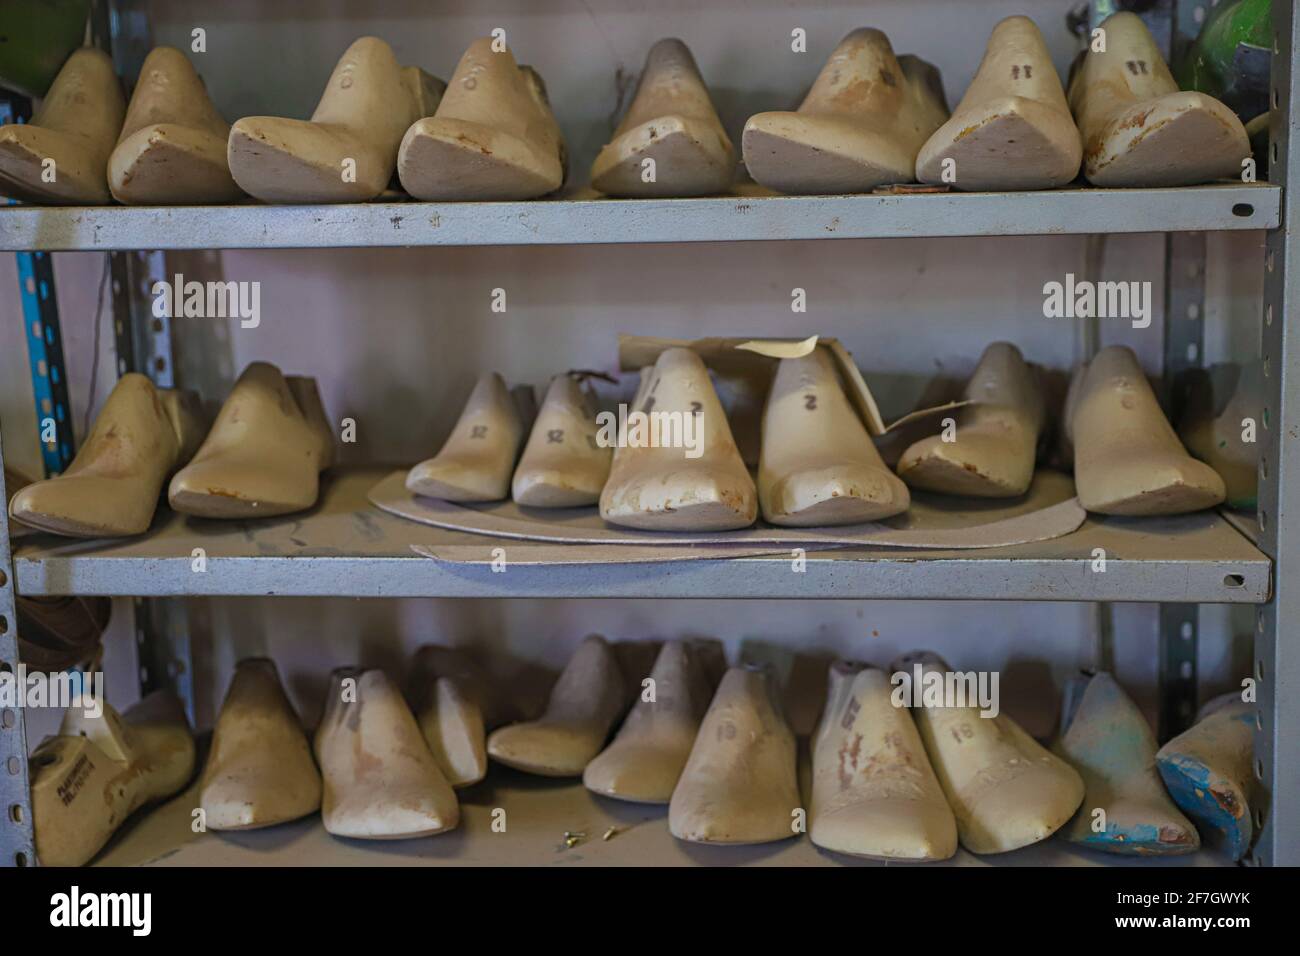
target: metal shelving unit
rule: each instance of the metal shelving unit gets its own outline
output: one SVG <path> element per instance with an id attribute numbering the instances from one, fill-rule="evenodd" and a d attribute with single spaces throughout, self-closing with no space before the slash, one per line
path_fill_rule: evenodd
<path id="1" fill-rule="evenodd" d="M 1175 190 L 1065 190 L 1035 193 L 774 197 L 748 194 L 716 199 L 623 202 L 572 197 L 544 202 L 461 204 L 386 202 L 352 206 L 0 209 L 0 250 L 34 251 L 691 242 L 848 238 L 1267 231 L 1266 292 L 1261 306 L 1267 403 L 1262 431 L 1258 546 L 1216 514 L 1145 522 L 1090 518 L 1074 535 L 1051 542 L 978 552 L 841 551 L 809 554 L 806 574 L 789 574 L 789 556 L 610 566 L 516 564 L 507 576 L 463 561 L 492 542 L 403 522 L 368 507 L 364 493 L 382 474 L 373 470 L 344 471 L 329 482 L 321 506 L 300 520 L 214 525 L 163 515 L 149 536 L 119 543 L 26 541 L 11 558 L 6 515 L 0 512 L 0 669 L 17 667 L 13 590 L 29 595 L 335 595 L 362 597 L 700 597 L 973 599 L 1170 602 L 1161 624 L 1194 638 L 1194 618 L 1172 604 L 1257 603 L 1254 676 L 1258 685 L 1256 753 L 1258 839 L 1250 863 L 1300 864 L 1300 739 L 1288 730 L 1300 726 L 1300 647 L 1282 635 L 1300 619 L 1300 318 L 1300 202 L 1290 201 L 1283 184 L 1300 181 L 1300 76 L 1293 67 L 1300 29 L 1293 3 L 1274 3 L 1272 184 L 1217 185 Z M 323 863 L 360 862 L 364 851 L 325 838 L 318 822 L 295 824 L 290 839 L 192 837 L 183 797 L 134 825 L 111 846 L 103 862 L 143 862 L 171 853 L 173 862 L 282 863 L 285 844 Z M 593 837 L 583 850 L 595 863 L 616 849 L 642 861 L 710 862 L 709 853 L 680 847 L 630 810 L 593 804 L 583 791 L 510 779 L 510 799 L 570 826 L 575 815 L 589 814 Z M 0 712 L 0 863 L 33 863 L 26 740 L 21 710 Z M 476 816 L 488 811 L 468 802 L 466 831 L 448 836 L 488 863 L 496 851 Z M 1025 853 L 1023 862 L 1087 862 L 1057 840 Z M 817 862 L 819 854 L 805 840 L 767 858 L 774 862 Z M 388 858 L 425 862 L 455 847 L 425 842 Z M 1108 551 L 1108 573 L 1092 572 L 1089 561 L 1098 546 Z M 556 851 L 550 839 L 528 850 L 549 863 Z M 1180 288 L 1166 303 L 1195 302 L 1197 291 Z M 440 561 L 415 553 L 416 544 L 456 559 Z M 600 836 L 608 825 L 630 828 L 607 843 Z M 1199 342 L 1199 327 L 1179 329 L 1180 340 Z M 204 549 L 206 571 L 192 569 L 195 548 Z M 1185 862 L 1222 862 L 1200 853 Z M 1187 661 L 1186 647 L 1165 659 Z"/>

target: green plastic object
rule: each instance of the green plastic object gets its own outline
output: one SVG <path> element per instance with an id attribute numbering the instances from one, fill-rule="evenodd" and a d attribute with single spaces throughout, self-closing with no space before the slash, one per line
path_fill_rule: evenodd
<path id="1" fill-rule="evenodd" d="M 1202 92 L 1219 99 L 1231 108 L 1246 122 L 1266 111 L 1271 60 L 1271 35 L 1270 0 L 1233 0 L 1213 8 L 1199 35 L 1179 63 L 1176 76 L 1181 89 Z"/>
<path id="2" fill-rule="evenodd" d="M 0 4 L 0 86 L 34 98 L 44 96 L 69 55 L 83 44 L 86 24 L 90 10 L 90 0 L 3 0 Z"/>

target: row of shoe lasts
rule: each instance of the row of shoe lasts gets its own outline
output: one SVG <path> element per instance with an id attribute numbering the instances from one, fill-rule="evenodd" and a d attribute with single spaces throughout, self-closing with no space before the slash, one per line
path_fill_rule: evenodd
<path id="1" fill-rule="evenodd" d="M 949 115 L 938 70 L 915 56 L 895 56 L 887 38 L 879 30 L 861 29 L 850 33 L 835 50 L 797 112 L 760 113 L 745 123 L 742 146 L 747 172 L 760 184 L 787 193 L 860 192 L 911 180 L 965 190 L 1033 190 L 1064 186 L 1082 172 L 1092 185 L 1108 187 L 1168 187 L 1239 176 L 1251 149 L 1243 124 L 1226 105 L 1202 93 L 1180 92 L 1149 31 L 1137 15 L 1121 11 L 1101 23 L 1105 49 L 1090 48 L 1075 65 L 1066 96 L 1039 29 L 1027 16 L 1008 17 L 995 27 L 976 75 L 953 115 Z"/>
<path id="2" fill-rule="evenodd" d="M 276 203 L 360 202 L 375 198 L 389 187 L 397 170 L 404 190 L 420 199 L 523 199 L 555 191 L 565 178 L 565 150 L 540 77 L 529 67 L 517 65 L 509 51 L 493 53 L 490 39 L 477 40 L 463 56 L 450 87 L 416 67 L 401 67 L 388 44 L 372 36 L 356 40 L 338 61 L 311 121 L 262 116 L 246 117 L 231 127 L 219 115 L 189 59 L 175 48 L 157 47 L 147 56 L 128 108 L 107 55 L 86 47 L 69 57 L 31 124 L 0 128 L 0 193 L 28 202 L 54 204 L 201 204 L 233 202 L 248 196 Z"/>
<path id="3" fill-rule="evenodd" d="M 604 447 L 591 399 L 568 374 L 554 378 L 521 455 L 524 426 L 503 380 L 493 372 L 480 378 L 449 438 L 436 456 L 411 468 L 405 486 L 415 494 L 456 502 L 514 501 L 523 506 L 548 508 L 597 504 L 608 523 L 648 530 L 715 531 L 748 527 L 760 511 L 765 522 L 786 526 L 827 526 L 868 522 L 900 514 L 910 507 L 909 487 L 958 496 L 1005 499 L 1025 494 L 1032 480 L 1046 417 L 1045 398 L 1035 370 L 1012 344 L 996 342 L 985 350 L 963 396 L 973 403 L 955 412 L 955 435 L 933 435 L 906 448 L 894 472 L 888 468 L 849 399 L 826 349 L 779 361 L 765 405 L 756 484 L 742 460 L 709 373 L 699 356 L 687 348 L 666 349 L 642 374 L 632 410 L 698 415 L 700 450 L 692 459 L 681 446 Z M 1089 512 L 1119 515 L 1180 514 L 1214 506 L 1225 501 L 1226 486 L 1216 469 L 1191 457 L 1166 419 L 1132 351 L 1109 346 L 1075 372 L 1065 410 L 1078 499 Z M 1232 406 L 1217 419 L 1193 427 L 1197 449 L 1229 464 L 1242 457 L 1238 409 Z M 1239 485 L 1253 481 L 1254 469 L 1243 464 L 1230 471 Z"/>
<path id="4" fill-rule="evenodd" d="M 160 46 L 149 55 L 126 115 L 108 57 L 87 48 L 70 57 L 33 124 L 0 130 L 0 192 L 31 202 L 92 204 L 110 201 L 141 204 L 230 202 L 246 193 L 267 202 L 352 202 L 373 199 L 397 176 L 404 191 L 421 200 L 529 200 L 557 190 L 566 178 L 566 150 L 539 76 L 485 37 L 470 45 L 448 86 L 415 67 L 401 67 L 384 41 L 365 36 L 344 52 L 310 121 L 249 116 L 229 128 L 215 110 L 190 62 L 178 51 Z M 969 190 L 1053 188 L 1073 181 L 1080 171 L 1098 186 L 1178 186 L 1239 175 L 1250 146 L 1242 123 L 1225 105 L 1203 94 L 1179 91 L 1150 33 L 1137 15 L 1118 12 L 1104 22 L 1105 50 L 1088 50 L 1072 76 L 1068 101 L 1042 36 L 1030 18 L 1014 16 L 996 25 L 978 74 L 950 117 L 937 69 L 914 56 L 896 57 L 886 36 L 876 29 L 853 30 L 836 48 L 797 111 L 757 113 L 745 124 L 742 146 L 747 171 L 759 184 L 785 193 L 848 194 L 915 180 Z M 736 156 L 688 47 L 670 38 L 650 49 L 636 94 L 611 140 L 591 167 L 592 186 L 608 195 L 627 197 L 695 196 L 726 191 L 735 179 Z M 56 160 L 57 181 L 45 182 L 44 162 Z"/>
<path id="5" fill-rule="evenodd" d="M 137 535 L 149 529 L 164 485 L 173 510 L 202 518 L 239 519 L 276 516 L 310 508 L 318 498 L 320 472 L 333 462 L 334 443 L 314 378 L 284 375 L 269 363 L 254 362 L 240 376 L 210 429 L 205 432 L 201 407 L 192 393 L 158 387 L 138 372 L 124 375 L 107 398 L 89 435 L 66 470 L 58 476 L 24 486 L 9 500 L 10 515 L 22 525 L 66 536 L 95 538 Z"/>
<path id="6" fill-rule="evenodd" d="M 903 513 L 911 505 L 908 486 L 945 494 L 989 498 L 1023 496 L 1031 483 L 1047 414 L 1036 371 L 1012 344 L 995 343 L 987 348 L 964 393 L 973 403 L 955 412 L 955 435 L 927 437 L 905 449 L 893 474 L 848 399 L 827 351 L 779 361 L 764 410 L 757 484 L 742 460 L 708 371 L 696 352 L 679 348 L 664 350 L 653 367 L 643 368 L 633 410 L 699 415 L 699 457 L 691 458 L 679 446 L 604 446 L 590 395 L 572 374 L 554 378 L 525 443 L 523 418 L 499 374 L 481 376 L 442 450 L 410 470 L 405 484 L 415 494 L 456 502 L 513 501 L 534 508 L 562 508 L 598 504 L 603 518 L 614 524 L 653 530 L 725 530 L 749 526 L 759 513 L 774 525 L 815 527 L 867 522 Z M 196 400 L 184 392 L 159 389 L 138 373 L 124 376 L 110 394 L 82 448 L 63 475 L 23 486 L 11 499 L 9 513 L 22 526 L 75 537 L 129 536 L 148 530 L 164 483 L 173 510 L 196 517 L 243 519 L 287 514 L 313 507 L 319 495 L 319 475 L 333 460 L 334 444 L 314 379 L 283 375 L 274 366 L 256 361 L 238 379 L 205 439 Z M 1254 470 L 1238 430 L 1256 377 L 1243 376 L 1233 401 L 1218 414 L 1193 418 L 1184 433 L 1194 449 L 1230 478 L 1190 456 L 1166 420 L 1132 352 L 1112 346 L 1075 372 L 1065 410 L 1079 501 L 1096 514 L 1142 515 L 1183 513 L 1253 497 Z"/>
<path id="7" fill-rule="evenodd" d="M 430 645 L 418 651 L 411 671 L 409 703 L 382 670 L 335 670 L 322 721 L 310 743 L 269 659 L 241 661 L 223 703 L 197 793 L 205 828 L 220 831 L 270 827 L 320 811 L 328 833 L 365 840 L 423 837 L 451 830 L 460 823 L 456 790 L 480 782 L 488 773 L 488 758 L 531 774 L 581 780 L 604 798 L 668 806 L 669 829 L 681 841 L 748 845 L 790 839 L 804 829 L 794 734 L 787 724 L 770 668 L 741 666 L 725 670 L 720 647 L 710 642 L 665 642 L 629 713 L 629 688 L 610 645 L 594 635 L 581 644 L 557 681 L 541 718 L 518 723 L 486 674 L 462 651 Z M 1145 856 L 1182 854 L 1198 849 L 1201 837 L 1184 813 L 1224 838 L 1227 851 L 1238 859 L 1250 845 L 1253 823 L 1246 797 L 1252 754 L 1251 709 L 1235 695 L 1211 703 L 1191 729 L 1159 748 L 1140 710 L 1106 672 L 1078 678 L 1072 685 L 1054 752 L 1045 749 L 1005 714 L 984 718 L 976 706 L 898 707 L 889 674 L 866 664 L 838 661 L 830 667 L 827 701 L 811 742 L 812 782 L 807 827 L 816 846 L 848 855 L 899 861 L 947 860 L 960 845 L 977 855 L 1006 852 L 1041 841 L 1063 827 L 1070 842 L 1107 852 Z M 147 699 L 120 719 L 108 706 L 99 718 L 72 707 L 58 734 L 34 752 L 32 795 L 38 856 L 46 865 L 78 865 L 91 859 L 135 808 L 179 792 L 192 777 L 196 749 L 176 698 L 162 694 Z M 939 657 L 924 652 L 897 660 L 894 671 L 949 672 Z"/>

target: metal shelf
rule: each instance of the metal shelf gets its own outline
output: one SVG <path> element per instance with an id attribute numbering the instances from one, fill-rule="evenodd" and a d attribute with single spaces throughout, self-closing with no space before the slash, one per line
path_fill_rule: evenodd
<path id="1" fill-rule="evenodd" d="M 807 554 L 806 572 L 794 574 L 788 551 L 768 557 L 623 564 L 594 563 L 530 564 L 528 543 L 441 530 L 396 518 L 371 507 L 365 495 L 390 469 L 346 469 L 327 481 L 318 508 L 302 515 L 244 523 L 189 519 L 162 510 L 150 534 L 130 540 L 85 542 L 40 535 L 20 541 L 15 550 L 16 585 L 24 595 L 98 594 L 144 596 L 285 595 L 371 597 L 557 597 L 967 599 L 1261 603 L 1270 595 L 1270 561 L 1217 513 L 1162 519 L 1089 518 L 1076 533 L 1052 541 L 975 551 L 842 550 Z M 494 573 L 489 566 L 432 560 L 411 550 L 416 544 L 464 559 L 489 560 L 495 547 L 508 549 L 506 573 Z M 1096 548 L 1105 548 L 1106 572 L 1092 570 Z M 194 571 L 194 550 L 202 548 L 207 570 Z"/>
<path id="2" fill-rule="evenodd" d="M 269 829 L 220 834 L 192 832 L 192 811 L 197 804 L 197 787 L 130 824 L 98 859 L 98 865 L 219 866 L 690 866 L 762 865 L 793 866 L 849 865 L 883 867 L 883 862 L 858 859 L 820 850 L 805 836 L 758 846 L 707 846 L 684 843 L 672 837 L 667 827 L 667 807 L 630 804 L 595 797 L 578 782 L 545 780 L 494 765 L 488 782 L 459 792 L 462 822 L 456 830 L 428 838 L 382 842 L 338 839 L 326 833 L 318 815 Z M 1023 849 L 982 858 L 962 850 L 940 866 L 1227 866 L 1231 861 L 1211 850 L 1165 859 L 1139 859 L 1109 855 L 1078 848 L 1057 837 Z M 497 808 L 506 810 L 507 832 L 492 832 L 492 812 Z M 585 841 L 572 848 L 565 847 L 565 831 L 586 833 Z M 619 829 L 608 841 L 602 838 L 611 827 Z"/>
<path id="3" fill-rule="evenodd" d="M 1280 222 L 1281 188 L 1275 185 L 1230 183 L 1175 189 L 1113 189 L 1071 188 L 1047 192 L 951 193 L 809 197 L 740 194 L 719 198 L 632 201 L 584 198 L 522 202 L 443 203 L 393 202 L 341 205 L 287 206 L 249 205 L 182 207 L 13 207 L 0 209 L 0 250 L 79 250 L 364 247 L 642 243 L 855 238 L 1133 233 L 1272 229 Z"/>

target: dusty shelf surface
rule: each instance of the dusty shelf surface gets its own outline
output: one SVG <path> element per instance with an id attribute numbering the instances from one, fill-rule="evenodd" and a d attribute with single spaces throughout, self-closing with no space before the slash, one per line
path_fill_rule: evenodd
<path id="1" fill-rule="evenodd" d="M 391 468 L 350 468 L 326 479 L 320 504 L 300 515 L 254 521 L 221 521 L 187 518 L 161 508 L 149 533 L 133 539 L 84 541 L 39 534 L 17 541 L 14 555 L 17 589 L 24 595 L 284 595 L 367 597 L 579 597 L 957 599 L 1259 603 L 1268 599 L 1271 561 L 1216 512 L 1153 519 L 1088 518 L 1078 532 L 1049 541 L 980 550 L 932 551 L 857 548 L 807 553 L 805 570 L 796 573 L 789 552 L 762 557 L 629 563 L 529 563 L 529 543 L 437 529 L 389 515 L 371 506 L 365 495 Z M 504 546 L 507 563 L 499 573 L 483 562 Z M 416 553 L 416 546 L 459 556 L 457 561 L 437 560 Z"/>
<path id="2" fill-rule="evenodd" d="M 149 207 L 14 207 L 0 209 L 0 250 L 60 250 L 272 248 L 586 244 L 1113 233 L 1271 229 L 1279 224 L 1281 187 L 1265 184 L 1226 183 L 1173 189 L 1098 189 L 1073 187 L 1054 191 L 779 197 L 753 187 L 738 187 L 735 194 L 712 198 L 651 200 L 588 199 L 589 189 L 566 198 L 525 202 L 432 203 L 383 201 L 363 204 L 283 206 L 257 205 Z"/>
<path id="3" fill-rule="evenodd" d="M 822 851 L 804 835 L 774 844 L 750 846 L 703 846 L 675 840 L 668 830 L 666 807 L 622 803 L 593 795 L 576 781 L 545 780 L 494 765 L 486 782 L 459 792 L 462 818 L 457 830 L 434 837 L 401 841 L 365 841 L 335 838 L 325 831 L 317 814 L 293 823 L 258 831 L 195 834 L 190 825 L 197 802 L 196 787 L 157 809 L 134 818 L 96 862 L 108 866 L 417 866 L 440 865 L 603 866 L 766 865 L 793 866 L 842 865 L 882 866 L 887 864 Z M 1140 860 L 1083 850 L 1056 836 L 1037 845 L 997 856 L 977 857 L 962 850 L 944 865 L 973 866 L 1183 866 L 1226 865 L 1226 859 L 1210 850 L 1178 858 Z M 492 830 L 496 810 L 504 811 L 505 833 Z M 574 847 L 565 846 L 565 832 L 585 834 Z"/>

